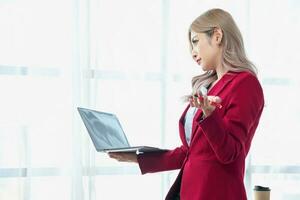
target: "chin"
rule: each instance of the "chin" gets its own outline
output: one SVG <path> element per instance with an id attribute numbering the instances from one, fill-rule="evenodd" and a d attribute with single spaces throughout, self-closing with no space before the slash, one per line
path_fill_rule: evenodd
<path id="1" fill-rule="evenodd" d="M 212 67 L 208 66 L 204 64 L 202 65 L 201 66 L 203 71 L 208 72 L 206 71 L 216 70 Z"/>
<path id="2" fill-rule="evenodd" d="M 206 67 L 207 66 L 201 65 L 200 65 L 203 71 L 208 71 L 210 69 Z"/>

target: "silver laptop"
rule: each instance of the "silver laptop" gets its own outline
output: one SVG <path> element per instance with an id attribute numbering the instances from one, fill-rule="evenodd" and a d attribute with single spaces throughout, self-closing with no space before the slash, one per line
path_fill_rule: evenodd
<path id="1" fill-rule="evenodd" d="M 149 152 L 165 151 L 167 150 L 154 147 L 144 146 L 138 146 L 132 147 L 130 146 L 125 134 L 118 119 L 114 114 L 103 112 L 78 107 L 77 108 L 87 130 L 92 140 L 95 147 L 98 152 L 134 152 L 138 153 Z"/>

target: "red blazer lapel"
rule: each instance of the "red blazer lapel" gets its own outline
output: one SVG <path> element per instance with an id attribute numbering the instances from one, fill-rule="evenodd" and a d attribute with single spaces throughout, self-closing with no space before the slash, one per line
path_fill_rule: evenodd
<path id="1" fill-rule="evenodd" d="M 237 74 L 236 72 L 226 72 L 228 73 L 224 74 L 222 78 L 209 90 L 208 95 L 215 96 L 217 96 L 232 80 Z"/>
<path id="2" fill-rule="evenodd" d="M 217 96 L 231 81 L 237 74 L 236 72 L 226 72 L 228 73 L 224 74 L 222 78 L 209 90 L 208 95 Z M 179 122 L 179 129 L 180 137 L 182 141 L 183 144 L 188 147 L 188 145 L 186 139 L 184 127 L 185 120 L 185 116 L 190 106 L 189 103 L 188 105 L 181 116 Z M 202 111 L 200 108 L 196 113 L 194 118 L 193 120 L 192 131 L 192 135 L 191 142 L 192 144 L 194 134 L 198 127 L 198 123 L 195 123 L 199 121 L 202 115 Z"/>
<path id="3" fill-rule="evenodd" d="M 221 92 L 232 80 L 237 74 L 238 73 L 232 72 L 226 72 L 228 73 L 224 74 L 222 78 L 209 90 L 208 95 L 213 96 L 218 96 Z M 195 123 L 199 121 L 202 115 L 202 111 L 200 108 L 196 113 L 194 118 L 193 120 L 192 133 L 191 144 L 193 139 L 194 134 L 198 127 L 198 123 Z"/>

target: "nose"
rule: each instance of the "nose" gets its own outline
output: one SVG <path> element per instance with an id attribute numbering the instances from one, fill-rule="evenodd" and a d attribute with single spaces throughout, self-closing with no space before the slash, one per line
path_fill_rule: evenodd
<path id="1" fill-rule="evenodd" d="M 192 56 L 195 61 L 197 60 L 197 52 L 193 50 L 192 51 Z"/>

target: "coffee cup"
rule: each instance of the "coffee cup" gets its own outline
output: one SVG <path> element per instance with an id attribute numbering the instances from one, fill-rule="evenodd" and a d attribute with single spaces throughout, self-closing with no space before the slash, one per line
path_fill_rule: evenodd
<path id="1" fill-rule="evenodd" d="M 270 200 L 270 189 L 269 187 L 265 187 L 256 185 L 254 188 L 254 200 Z"/>

